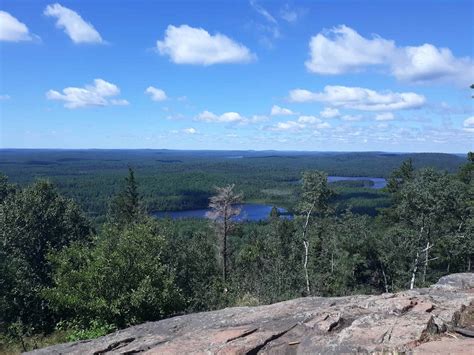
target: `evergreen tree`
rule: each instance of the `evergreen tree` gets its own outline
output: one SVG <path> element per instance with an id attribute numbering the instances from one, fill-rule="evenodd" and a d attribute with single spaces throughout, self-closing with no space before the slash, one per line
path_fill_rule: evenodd
<path id="1" fill-rule="evenodd" d="M 109 221 L 114 224 L 119 225 L 127 225 L 141 220 L 144 216 L 144 212 L 140 203 L 140 197 L 138 191 L 138 185 L 135 178 L 134 170 L 129 166 L 128 172 L 128 176 L 126 177 L 124 186 L 117 196 L 112 200 L 109 211 Z"/>

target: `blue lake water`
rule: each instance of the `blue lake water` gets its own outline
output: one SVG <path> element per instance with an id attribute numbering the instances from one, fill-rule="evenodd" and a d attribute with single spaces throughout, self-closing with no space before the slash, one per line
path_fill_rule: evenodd
<path id="1" fill-rule="evenodd" d="M 268 218 L 271 210 L 273 206 L 264 204 L 242 204 L 238 206 L 241 208 L 241 213 L 236 220 L 241 221 L 255 221 L 264 220 Z M 193 209 L 195 210 L 173 211 L 168 211 L 164 212 L 160 211 L 151 213 L 154 217 L 162 218 L 169 217 L 173 219 L 190 218 L 205 218 L 209 209 Z M 278 208 L 281 214 L 287 213 L 287 211 L 283 208 Z M 282 215 L 281 218 L 291 218 L 291 216 L 287 215 Z"/>
<path id="2" fill-rule="evenodd" d="M 242 221 L 259 221 L 268 219 L 271 210 L 273 206 L 265 204 L 254 204 L 247 203 L 239 205 L 242 213 L 235 220 Z M 172 211 L 160 211 L 152 212 L 152 215 L 158 218 L 164 218 L 168 217 L 173 219 L 192 218 L 206 218 L 206 214 L 210 209 L 192 209 L 194 210 Z M 340 181 L 353 181 L 368 180 L 374 182 L 370 189 L 381 189 L 387 185 L 386 179 L 374 177 L 354 177 L 332 176 L 328 176 L 328 182 L 330 183 Z M 284 208 L 278 208 L 281 214 L 281 218 L 292 218 Z"/>
<path id="3" fill-rule="evenodd" d="M 383 188 L 387 185 L 387 181 L 385 178 L 371 177 L 354 177 L 332 176 L 328 176 L 328 182 L 330 183 L 340 181 L 355 181 L 368 180 L 373 182 L 373 185 L 369 188 L 375 189 L 379 189 Z"/>

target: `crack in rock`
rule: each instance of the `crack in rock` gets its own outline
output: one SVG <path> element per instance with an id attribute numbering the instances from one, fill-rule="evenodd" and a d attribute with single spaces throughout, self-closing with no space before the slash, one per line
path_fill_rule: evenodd
<path id="1" fill-rule="evenodd" d="M 102 350 L 99 350 L 93 353 L 95 355 L 99 355 L 122 348 L 134 341 L 136 339 L 133 337 L 129 337 L 131 338 L 126 338 L 122 340 L 115 342 L 112 343 L 107 346 L 108 347 Z"/>
<path id="2" fill-rule="evenodd" d="M 246 352 L 246 355 L 255 355 L 268 344 L 273 341 L 281 337 L 296 327 L 296 324 L 289 328 L 279 333 L 275 334 L 268 338 L 261 344 Z"/>

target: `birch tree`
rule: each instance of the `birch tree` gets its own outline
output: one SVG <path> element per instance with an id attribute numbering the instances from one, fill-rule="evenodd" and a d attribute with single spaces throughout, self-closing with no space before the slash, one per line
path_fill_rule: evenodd
<path id="1" fill-rule="evenodd" d="M 310 241 L 308 237 L 308 232 L 312 221 L 315 225 L 314 218 L 317 215 L 322 215 L 327 212 L 329 200 L 333 193 L 331 189 L 329 188 L 326 173 L 319 171 L 308 171 L 303 173 L 302 191 L 300 203 L 298 207 L 299 217 L 302 222 L 302 243 L 304 248 L 303 269 L 305 277 L 305 289 L 307 294 L 309 295 L 311 291 L 308 268 Z"/>
<path id="2" fill-rule="evenodd" d="M 409 285 L 411 289 L 415 287 L 417 276 L 421 271 L 421 280 L 424 285 L 428 280 L 430 264 L 435 261 L 450 264 L 451 254 L 458 251 L 453 250 L 457 244 L 456 239 L 461 237 L 465 238 L 466 223 L 470 217 L 466 189 L 463 184 L 452 176 L 429 169 L 424 169 L 417 172 L 413 180 L 405 183 L 399 192 L 395 206 L 395 215 L 399 222 L 412 231 L 409 237 L 412 247 L 412 265 Z"/>
<path id="3" fill-rule="evenodd" d="M 224 284 L 226 284 L 228 276 L 228 259 L 229 255 L 228 246 L 228 239 L 235 227 L 235 218 L 240 214 L 241 209 L 235 205 L 242 203 L 243 195 L 235 192 L 234 191 L 235 184 L 216 188 L 216 194 L 210 198 L 209 206 L 211 210 L 206 214 L 214 223 L 218 237 L 220 246 L 220 253 L 222 260 L 222 275 Z"/>

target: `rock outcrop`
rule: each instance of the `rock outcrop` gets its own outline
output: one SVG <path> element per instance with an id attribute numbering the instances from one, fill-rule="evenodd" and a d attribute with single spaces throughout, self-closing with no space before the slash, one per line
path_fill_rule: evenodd
<path id="1" fill-rule="evenodd" d="M 426 354 L 441 353 L 473 353 L 474 339 L 471 335 L 474 331 L 474 274 L 453 274 L 442 278 L 437 284 L 429 288 L 373 296 L 365 295 L 332 298 L 312 297 L 302 298 L 265 306 L 229 308 L 217 311 L 192 314 L 139 325 L 93 340 L 58 345 L 30 352 L 34 354 L 132 354 L 138 353 L 157 354 L 267 354 L 308 354 L 409 352 Z"/>

